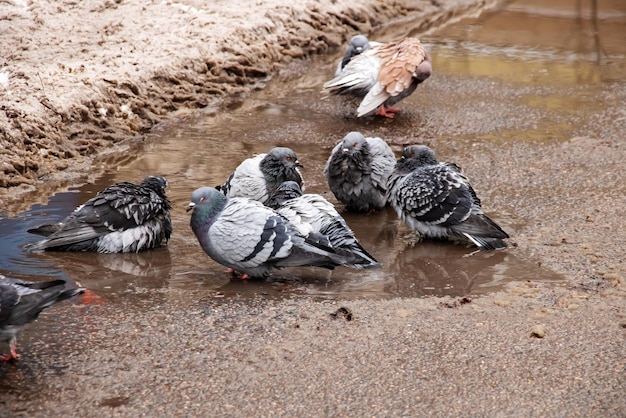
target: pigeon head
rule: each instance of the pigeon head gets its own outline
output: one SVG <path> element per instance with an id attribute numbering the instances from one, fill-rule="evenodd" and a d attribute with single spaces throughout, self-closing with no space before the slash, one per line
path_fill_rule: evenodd
<path id="1" fill-rule="evenodd" d="M 351 132 L 345 136 L 342 142 L 341 149 L 343 154 L 349 156 L 354 159 L 362 159 L 363 156 L 369 155 L 369 147 L 367 142 L 365 138 L 361 133 L 357 132 Z"/>
<path id="2" fill-rule="evenodd" d="M 423 63 L 419 64 L 415 72 L 414 77 L 419 84 L 424 81 L 430 77 L 432 73 L 432 64 L 430 55 L 425 51 L 425 57 Z"/>
<path id="3" fill-rule="evenodd" d="M 302 178 L 299 172 L 298 168 L 303 166 L 299 162 L 294 151 L 286 147 L 275 147 L 267 153 L 260 163 L 260 169 L 269 185 L 268 189 L 272 190 L 283 182 L 290 180 L 295 181 L 302 185 Z"/>
<path id="4" fill-rule="evenodd" d="M 438 164 L 434 151 L 426 145 L 412 145 L 404 148 L 401 158 L 396 162 L 396 171 L 402 171 L 406 172 L 411 171 L 419 167 Z"/>
<path id="5" fill-rule="evenodd" d="M 342 60 L 341 67 L 343 69 L 351 59 L 353 57 L 360 54 L 365 50 L 371 46 L 366 36 L 362 35 L 356 35 L 351 39 L 347 50 Z"/>
<path id="6" fill-rule="evenodd" d="M 266 204 L 267 206 L 275 209 L 279 207 L 287 201 L 291 199 L 299 197 L 303 194 L 302 190 L 300 186 L 297 182 L 293 181 L 286 181 L 281 183 L 271 195 L 269 200 Z"/>
<path id="7" fill-rule="evenodd" d="M 412 145 L 405 147 L 402 154 L 402 158 L 419 160 L 425 164 L 437 164 L 438 162 L 436 158 L 433 150 L 429 147 L 425 145 Z"/>
<path id="8" fill-rule="evenodd" d="M 192 194 L 191 200 L 187 208 L 187 211 L 193 211 L 191 215 L 191 226 L 194 231 L 198 231 L 206 225 L 210 225 L 222 210 L 227 203 L 227 199 L 221 192 L 214 188 L 210 187 L 202 187 L 195 190 Z"/>
<path id="9" fill-rule="evenodd" d="M 149 188 L 155 191 L 158 195 L 164 196 L 165 192 L 165 188 L 168 186 L 168 182 L 164 177 L 160 176 L 148 176 L 142 181 L 141 186 Z"/>

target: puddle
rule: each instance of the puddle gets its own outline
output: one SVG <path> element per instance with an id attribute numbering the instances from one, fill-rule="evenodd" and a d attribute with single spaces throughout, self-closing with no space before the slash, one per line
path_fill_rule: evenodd
<path id="1" fill-rule="evenodd" d="M 457 162 L 478 149 L 496 153 L 514 141 L 566 140 L 581 133 L 599 134 L 599 118 L 605 123 L 624 123 L 623 105 L 611 92 L 612 83 L 624 83 L 626 47 L 623 42 L 626 7 L 618 2 L 606 2 L 596 16 L 603 24 L 596 38 L 589 33 L 593 18 L 587 9 L 578 12 L 567 1 L 545 9 L 528 0 L 421 37 L 433 56 L 435 76 L 399 105 L 405 111 L 394 121 L 377 119 L 357 120 L 352 116 L 354 106 L 337 98 L 321 100 L 320 87 L 330 76 L 341 52 L 295 64 L 273 79 L 268 86 L 225 112 L 208 109 L 192 118 L 153 130 L 152 139 L 134 158 L 128 155 L 107 167 L 106 174 L 94 182 L 51 197 L 47 205 L 38 205 L 14 218 L 1 219 L 0 274 L 27 279 L 55 276 L 70 278 L 112 299 L 130 294 L 149 294 L 151 289 L 208 289 L 225 298 L 258 296 L 281 297 L 297 295 L 328 298 L 376 298 L 439 295 L 463 296 L 495 291 L 511 280 L 554 280 L 560 277 L 524 257 L 514 248 L 498 252 L 479 252 L 446 243 L 426 242 L 411 246 L 410 233 L 389 209 L 373 215 L 344 214 L 363 246 L 383 264 L 383 270 L 358 271 L 340 268 L 332 272 L 318 269 L 289 269 L 276 272 L 265 282 L 232 282 L 225 269 L 204 255 L 189 227 L 189 216 L 185 211 L 192 191 L 199 186 L 221 184 L 241 160 L 275 146 L 293 147 L 304 167 L 303 171 L 307 192 L 320 193 L 335 203 L 322 176 L 322 168 L 334 144 L 352 129 L 386 138 L 398 155 L 403 145 L 419 141 L 431 143 L 440 155 L 453 155 Z M 50 253 L 32 254 L 24 251 L 21 246 L 38 238 L 25 231 L 40 224 L 58 221 L 97 191 L 117 181 L 140 181 L 146 174 L 159 174 L 168 178 L 174 232 L 168 248 L 136 254 L 119 255 Z M 487 213 L 513 235 L 526 220 L 518 218 L 513 210 L 500 213 L 489 211 L 489 198 L 484 199 Z M 494 188 L 487 179 L 478 194 L 490 196 L 511 196 L 512 191 Z M 411 26 L 393 29 L 398 36 L 411 33 Z M 391 33 L 381 32 L 380 41 Z"/>

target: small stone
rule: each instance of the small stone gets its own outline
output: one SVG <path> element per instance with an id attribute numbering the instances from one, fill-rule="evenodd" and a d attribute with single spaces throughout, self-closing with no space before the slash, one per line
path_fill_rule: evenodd
<path id="1" fill-rule="evenodd" d="M 499 299 L 494 301 L 494 304 L 501 307 L 508 307 L 512 306 L 512 302 L 509 300 L 503 299 Z"/>
<path id="2" fill-rule="evenodd" d="M 618 287 L 622 286 L 625 282 L 624 278 L 619 274 L 617 273 L 606 273 L 604 274 L 603 275 L 603 279 L 609 281 L 614 287 Z"/>
<path id="3" fill-rule="evenodd" d="M 534 325 L 531 332 L 531 336 L 537 338 L 543 338 L 545 335 L 545 327 L 542 325 Z"/>

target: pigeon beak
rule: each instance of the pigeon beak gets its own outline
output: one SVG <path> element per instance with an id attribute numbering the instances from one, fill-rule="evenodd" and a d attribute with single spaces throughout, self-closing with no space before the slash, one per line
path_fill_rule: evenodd
<path id="1" fill-rule="evenodd" d="M 347 153 L 349 152 L 349 148 L 343 148 L 342 151 L 345 155 Z"/>
<path id="2" fill-rule="evenodd" d="M 297 159 L 295 162 L 295 166 L 299 168 L 302 168 L 303 167 L 302 163 L 301 165 Z"/>
<path id="3" fill-rule="evenodd" d="M 193 210 L 196 204 L 194 202 L 190 202 L 187 207 L 186 211 L 189 212 L 191 210 Z"/>

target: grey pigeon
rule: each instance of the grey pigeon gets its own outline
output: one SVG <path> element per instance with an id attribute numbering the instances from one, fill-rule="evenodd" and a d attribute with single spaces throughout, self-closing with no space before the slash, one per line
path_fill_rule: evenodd
<path id="1" fill-rule="evenodd" d="M 322 196 L 318 194 L 303 194 L 299 185 L 291 180 L 281 184 L 272 196 L 267 205 L 294 224 L 304 234 L 316 232 L 328 237 L 330 243 L 333 248 L 343 250 L 353 254 L 357 257 L 356 262 L 345 266 L 355 268 L 381 268 L 380 264 L 362 247 L 342 216 L 336 211 L 335 207 Z"/>
<path id="2" fill-rule="evenodd" d="M 285 147 L 275 147 L 265 154 L 261 154 L 243 161 L 229 177 L 225 183 L 217 188 L 227 197 L 244 197 L 264 203 L 268 200 L 271 194 L 282 182 L 290 180 L 296 182 L 303 188 L 303 180 L 298 168 L 302 166 L 299 162 L 294 151 Z"/>
<path id="3" fill-rule="evenodd" d="M 358 132 L 349 132 L 342 141 L 335 146 L 324 168 L 324 174 L 330 189 L 338 200 L 346 205 L 348 210 L 360 212 L 369 212 L 381 209 L 386 205 L 387 182 L 393 170 L 396 160 L 393 152 L 384 140 L 375 136 L 366 138 Z"/>
<path id="4" fill-rule="evenodd" d="M 503 229 L 483 213 L 479 199 L 460 167 L 452 163 L 438 162 L 432 149 L 423 145 L 412 145 L 404 149 L 402 156 L 397 162 L 389 183 L 389 202 L 403 221 L 424 238 L 443 238 L 475 245 L 481 249 L 501 249 L 507 246 L 503 239 L 510 237 Z"/>
<path id="5" fill-rule="evenodd" d="M 367 37 L 363 35 L 357 35 L 352 37 L 350 41 L 347 49 L 344 55 L 338 65 L 335 74 L 336 78 L 353 57 L 361 53 L 372 46 L 380 44 L 376 42 L 369 42 Z"/>
<path id="6" fill-rule="evenodd" d="M 78 294 L 83 293 L 84 289 L 80 288 L 68 288 L 66 280 L 56 280 L 41 282 L 32 282 L 10 279 L 0 275 L 0 341 L 9 343 L 11 353 L 0 355 L 0 361 L 6 361 L 21 357 L 16 351 L 17 334 L 27 325 L 35 320 L 44 309 L 56 303 L 73 297 Z"/>
<path id="7" fill-rule="evenodd" d="M 35 250 L 77 251 L 94 251 L 102 253 L 121 253 L 134 252 L 157 247 L 167 243 L 172 231 L 170 212 L 170 203 L 165 194 L 166 180 L 159 176 L 149 176 L 139 185 L 128 182 L 117 183 L 105 189 L 76 209 L 59 224 L 46 225 L 27 231 L 32 233 L 46 236 L 46 239 L 32 245 L 28 248 Z"/>
<path id="8" fill-rule="evenodd" d="M 430 56 L 424 49 L 420 41 L 414 38 L 406 38 L 400 41 L 373 45 L 358 54 L 353 56 L 337 76 L 323 85 L 325 92 L 332 95 L 339 95 L 348 94 L 363 98 L 357 110 L 357 117 L 367 116 L 374 114 L 392 118 L 399 110 L 391 106 L 413 93 L 419 84 L 426 80 L 432 74 L 432 65 Z"/>
<path id="9" fill-rule="evenodd" d="M 285 267 L 314 266 L 332 269 L 337 266 L 353 264 L 356 256 L 333 249 L 326 237 L 313 233 L 305 235 L 298 231 L 297 227 L 272 209 L 257 201 L 245 198 L 227 198 L 215 188 L 202 187 L 195 190 L 187 210 L 193 210 L 190 222 L 191 227 L 205 253 L 217 262 L 242 274 L 242 278 L 252 277 L 257 278 L 265 277 L 271 270 Z"/>

